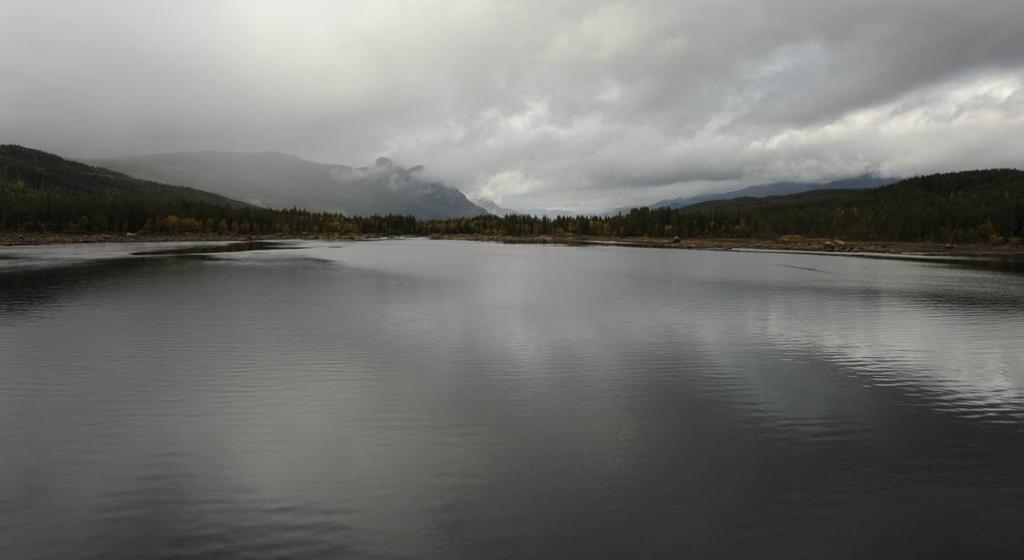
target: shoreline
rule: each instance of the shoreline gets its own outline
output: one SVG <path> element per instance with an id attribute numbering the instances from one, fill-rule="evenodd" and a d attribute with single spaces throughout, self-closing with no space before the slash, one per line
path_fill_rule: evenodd
<path id="1" fill-rule="evenodd" d="M 419 236 L 436 240 L 454 240 L 516 244 L 547 244 L 571 246 L 596 246 L 731 251 L 799 252 L 856 255 L 867 254 L 942 257 L 1007 258 L 1024 258 L 1024 245 L 1006 244 L 945 244 L 930 242 L 847 241 L 786 236 L 775 240 L 727 239 L 684 239 L 677 241 L 665 238 L 612 238 L 576 236 L 502 236 L 466 234 Z M 0 247 L 28 246 L 50 244 L 193 242 L 231 242 L 293 240 L 360 241 L 385 239 L 389 236 L 373 235 L 341 235 L 337 236 L 272 234 L 268 235 L 204 234 L 81 234 L 59 233 L 0 233 Z"/>
<path id="2" fill-rule="evenodd" d="M 944 257 L 1002 258 L 1024 258 L 1024 245 L 954 244 L 945 244 L 930 242 L 869 241 L 865 242 L 807 238 L 789 236 L 774 240 L 728 239 L 682 239 L 677 242 L 671 239 L 657 238 L 608 238 L 541 236 L 532 237 L 468 235 L 431 236 L 431 239 L 443 239 L 492 242 L 512 244 L 550 244 L 576 246 L 598 246 L 729 251 L 783 252 L 846 255 L 852 256 L 873 255 Z"/>
<path id="3" fill-rule="evenodd" d="M 348 235 L 336 236 L 269 234 L 265 235 L 217 234 L 196 234 L 192 233 L 174 234 L 84 234 L 60 233 L 0 233 L 0 247 L 8 247 L 59 244 L 122 243 L 196 242 L 234 242 L 295 240 L 358 241 L 381 239 L 380 235 Z"/>

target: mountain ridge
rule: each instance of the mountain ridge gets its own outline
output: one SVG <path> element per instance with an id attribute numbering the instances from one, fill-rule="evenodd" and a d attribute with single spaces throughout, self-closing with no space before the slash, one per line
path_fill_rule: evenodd
<path id="1" fill-rule="evenodd" d="M 344 216 L 339 214 L 288 209 L 266 209 L 194 188 L 156 183 L 38 150 L 15 145 L 1 145 L 0 150 L 0 232 L 47 234 L 113 234 L 237 236 L 267 235 L 284 236 L 337 236 L 409 234 L 417 231 L 417 219 L 409 215 Z"/>
<path id="2" fill-rule="evenodd" d="M 0 145 L 0 178 L 10 182 L 28 182 L 44 192 L 75 196 L 90 196 L 108 199 L 114 199 L 127 196 L 161 201 L 182 200 L 234 207 L 245 207 L 250 205 L 240 201 L 191 187 L 160 183 L 133 177 L 123 173 L 65 158 L 59 155 L 14 144 Z"/>
<path id="3" fill-rule="evenodd" d="M 484 209 L 473 203 L 458 189 L 422 177 L 422 166 L 405 169 L 387 158 L 379 158 L 371 165 L 360 167 L 312 162 L 293 155 L 279 152 L 249 152 L 204 151 L 200 152 L 180 152 L 123 158 L 92 160 L 88 162 L 144 179 L 191 186 L 266 208 L 300 208 L 316 211 L 335 212 L 347 215 L 412 215 L 422 219 L 470 217 L 486 213 Z"/>
<path id="4" fill-rule="evenodd" d="M 810 182 L 784 181 L 753 185 L 730 191 L 718 193 L 706 193 L 663 200 L 643 206 L 620 207 L 609 211 L 609 215 L 629 212 L 633 208 L 666 208 L 678 209 L 709 201 L 728 200 L 745 197 L 762 198 L 773 196 L 781 196 L 819 190 L 858 190 L 874 188 L 895 183 L 902 179 L 897 178 L 881 177 L 870 174 L 824 182 Z"/>

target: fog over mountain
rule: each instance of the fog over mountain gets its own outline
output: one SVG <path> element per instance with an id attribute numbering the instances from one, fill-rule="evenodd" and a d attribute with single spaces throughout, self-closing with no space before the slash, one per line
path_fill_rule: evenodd
<path id="1" fill-rule="evenodd" d="M 0 142 L 31 146 L 78 158 L 106 158 L 200 151 L 283 152 L 314 162 L 371 162 L 381 155 L 404 164 L 424 163 L 430 178 L 506 208 L 563 208 L 592 212 L 649 201 L 728 191 L 747 185 L 777 182 L 823 182 L 862 175 L 905 176 L 959 169 L 1021 166 L 1024 159 L 1024 5 L 1020 0 L 685 0 L 566 0 L 480 1 L 300 0 L 289 2 L 227 0 L 133 1 L 5 0 L 0 29 Z"/>
<path id="2" fill-rule="evenodd" d="M 269 208 L 297 208 L 365 216 L 379 214 L 413 215 L 423 219 L 476 216 L 485 213 L 484 209 L 472 203 L 458 190 L 424 177 L 422 166 L 406 169 L 385 158 L 379 158 L 372 166 L 360 167 L 319 164 L 281 153 L 194 152 L 88 161 L 89 163 L 147 180 L 194 187 L 252 204 Z"/>

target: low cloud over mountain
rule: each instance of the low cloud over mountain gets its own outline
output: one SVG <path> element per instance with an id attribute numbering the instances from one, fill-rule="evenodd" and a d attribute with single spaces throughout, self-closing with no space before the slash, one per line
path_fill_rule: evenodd
<path id="1" fill-rule="evenodd" d="M 164 183 L 191 186 L 249 203 L 270 208 L 299 208 L 356 215 L 391 214 L 414 215 L 420 218 L 470 217 L 485 213 L 484 209 L 472 203 L 458 190 L 424 176 L 422 166 L 406 169 L 385 158 L 378 159 L 373 166 L 361 167 L 321 164 L 279 153 L 194 152 L 89 161 L 95 165 L 116 170 L 136 177 Z"/>
<path id="2" fill-rule="evenodd" d="M 34 146 L 76 158 L 205 150 L 282 151 L 315 161 L 368 162 L 382 154 L 402 162 L 425 162 L 433 176 L 506 208 L 566 208 L 587 211 L 780 181 L 824 181 L 863 175 L 904 176 L 958 169 L 1021 166 L 1024 156 L 1024 3 L 1019 0 L 772 0 L 664 0 L 563 0 L 404 2 L 377 0 L 279 2 L 207 1 L 143 2 L 50 2 L 6 0 L 0 26 L 0 141 Z"/>

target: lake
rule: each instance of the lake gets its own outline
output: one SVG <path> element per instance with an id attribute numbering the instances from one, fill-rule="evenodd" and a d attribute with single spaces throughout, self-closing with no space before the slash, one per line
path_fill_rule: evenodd
<path id="1" fill-rule="evenodd" d="M 106 244 L 0 248 L 0 558 L 738 558 L 1021 558 L 1024 547 L 1024 275 L 1014 263 L 864 258 L 824 255 L 550 246 L 419 240 L 287 243 L 220 252 L 224 244 Z"/>

